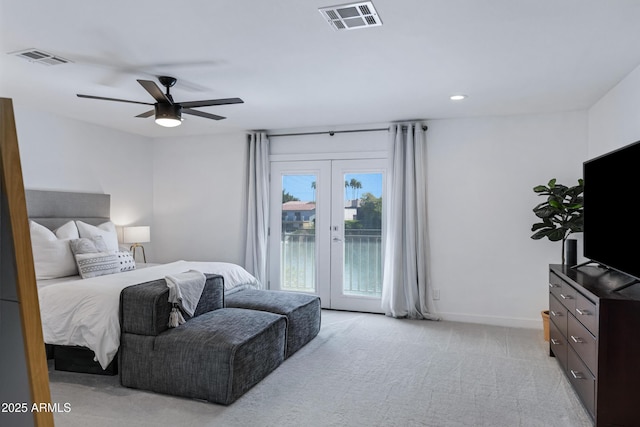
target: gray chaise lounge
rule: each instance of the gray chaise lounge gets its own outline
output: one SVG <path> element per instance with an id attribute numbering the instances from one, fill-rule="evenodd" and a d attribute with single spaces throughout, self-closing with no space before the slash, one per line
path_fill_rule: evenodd
<path id="1" fill-rule="evenodd" d="M 120 381 L 123 386 L 180 396 L 201 399 L 222 404 L 230 404 L 274 370 L 287 357 L 318 334 L 320 321 L 320 309 L 319 298 L 306 295 L 275 295 L 270 291 L 238 291 L 232 297 L 237 303 L 264 308 L 256 309 L 226 307 L 222 275 L 207 275 L 206 285 L 194 315 L 184 324 L 171 329 L 166 326 L 172 306 L 168 303 L 168 290 L 164 279 L 125 288 L 120 297 L 121 340 L 119 352 Z M 263 299 L 268 296 L 262 305 L 254 298 Z"/>

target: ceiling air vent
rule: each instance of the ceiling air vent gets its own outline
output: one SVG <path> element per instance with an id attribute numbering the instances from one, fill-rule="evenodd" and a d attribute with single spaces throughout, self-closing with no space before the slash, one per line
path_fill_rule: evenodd
<path id="1" fill-rule="evenodd" d="M 372 2 L 360 2 L 358 3 L 348 4 L 330 7 L 320 8 L 319 11 L 334 30 L 351 30 L 365 28 L 375 26 L 381 26 L 382 23 L 374 7 Z"/>
<path id="2" fill-rule="evenodd" d="M 22 58 L 31 62 L 37 63 L 48 66 L 55 65 L 65 64 L 71 62 L 71 61 L 55 55 L 45 52 L 41 50 L 33 49 L 24 50 L 15 52 L 8 53 L 10 54 Z"/>

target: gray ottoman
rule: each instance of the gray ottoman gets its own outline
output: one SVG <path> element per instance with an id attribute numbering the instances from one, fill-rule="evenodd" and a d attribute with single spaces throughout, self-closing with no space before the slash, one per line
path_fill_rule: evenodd
<path id="1" fill-rule="evenodd" d="M 123 340 L 120 351 L 121 383 L 125 386 L 173 395 L 205 400 L 226 405 L 233 402 L 280 365 L 284 359 L 286 324 L 285 317 L 271 313 L 231 308 L 216 310 L 194 318 L 179 327 L 168 330 L 157 336 L 130 335 Z"/>
<path id="2" fill-rule="evenodd" d="M 321 315 L 320 298 L 313 295 L 282 291 L 256 290 L 246 289 L 225 296 L 225 306 L 263 311 L 283 315 L 287 317 L 287 329 L 285 358 L 290 357 L 319 333 L 321 322 Z"/>

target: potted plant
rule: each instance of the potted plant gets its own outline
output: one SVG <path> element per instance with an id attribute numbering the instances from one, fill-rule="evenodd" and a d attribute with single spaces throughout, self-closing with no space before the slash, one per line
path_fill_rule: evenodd
<path id="1" fill-rule="evenodd" d="M 538 185 L 532 190 L 540 196 L 546 196 L 547 200 L 534 207 L 533 212 L 542 221 L 534 224 L 531 229 L 534 233 L 530 238 L 537 240 L 547 237 L 551 241 L 562 241 L 562 264 L 565 264 L 565 242 L 570 234 L 583 231 L 584 220 L 583 211 L 583 204 L 584 180 L 578 179 L 578 185 L 570 187 L 556 183 L 556 178 L 549 180 L 548 185 Z"/>
<path id="2" fill-rule="evenodd" d="M 556 183 L 556 178 L 549 180 L 547 185 L 539 185 L 533 188 L 534 192 L 541 196 L 546 196 L 547 200 L 534 207 L 533 212 L 542 221 L 534 224 L 531 229 L 534 233 L 531 238 L 537 240 L 547 237 L 551 241 L 562 241 L 562 264 L 565 264 L 565 242 L 570 234 L 583 231 L 583 201 L 584 181 L 579 178 L 577 186 L 570 187 Z M 544 339 L 549 342 L 549 311 L 545 310 L 541 312 L 543 320 Z"/>

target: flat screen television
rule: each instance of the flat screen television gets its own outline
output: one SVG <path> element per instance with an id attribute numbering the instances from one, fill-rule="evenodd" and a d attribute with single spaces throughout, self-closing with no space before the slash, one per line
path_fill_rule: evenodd
<path id="1" fill-rule="evenodd" d="M 636 207 L 640 190 L 640 141 L 587 161 L 583 165 L 584 191 L 584 212 L 583 251 L 586 258 L 610 268 L 640 279 L 640 214 Z"/>

